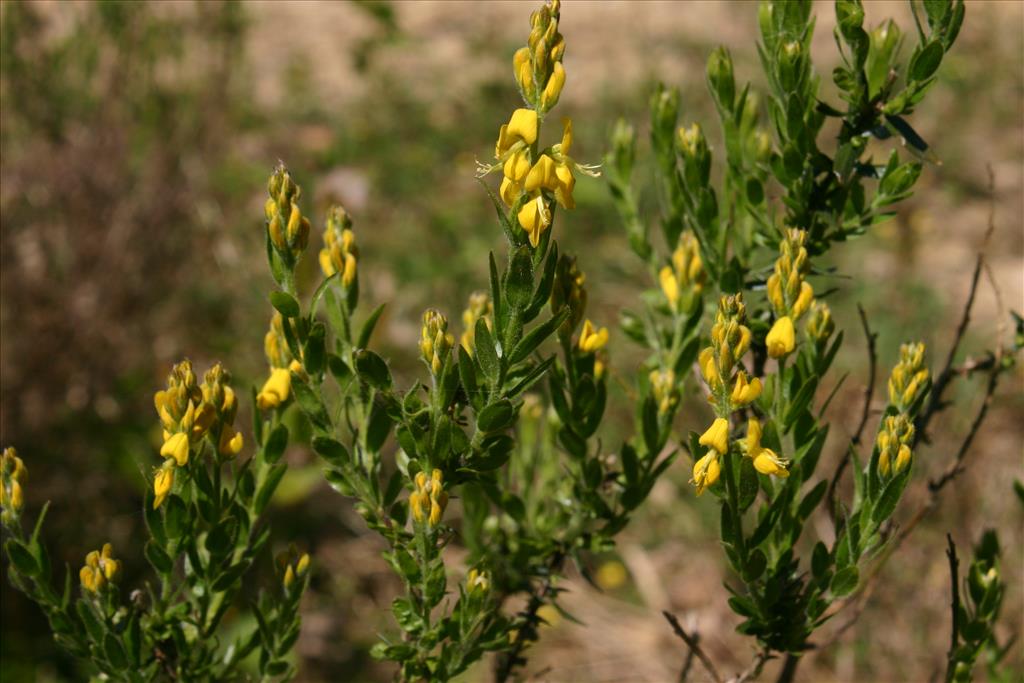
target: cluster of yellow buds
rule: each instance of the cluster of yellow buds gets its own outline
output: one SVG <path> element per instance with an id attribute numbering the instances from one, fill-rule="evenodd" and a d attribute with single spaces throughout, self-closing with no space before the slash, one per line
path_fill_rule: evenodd
<path id="1" fill-rule="evenodd" d="M 483 319 L 488 329 L 493 331 L 493 316 L 494 312 L 493 303 L 487 293 L 482 291 L 477 291 L 470 295 L 467 308 L 463 311 L 462 316 L 464 331 L 460 338 L 461 345 L 471 357 L 475 352 L 475 328 L 478 320 Z"/>
<path id="2" fill-rule="evenodd" d="M 436 527 L 440 522 L 448 501 L 448 495 L 443 488 L 443 473 L 438 469 L 434 469 L 429 477 L 426 472 L 420 471 L 415 478 L 416 490 L 410 494 L 409 503 L 414 520 L 418 523 L 427 522 L 430 527 Z"/>
<path id="3" fill-rule="evenodd" d="M 538 246 L 542 234 L 551 226 L 554 200 L 565 209 L 575 208 L 573 193 L 576 172 L 597 176 L 596 168 L 577 164 L 569 155 L 572 144 L 572 121 L 563 119 L 563 134 L 560 142 L 542 150 L 538 149 L 539 124 L 542 118 L 557 102 L 565 81 L 565 72 L 562 63 L 566 42 L 558 31 L 560 0 L 552 0 L 532 15 L 528 45 L 519 49 L 513 57 L 514 74 L 527 107 L 516 109 L 507 124 L 501 126 L 495 148 L 496 164 L 480 166 L 480 176 L 501 169 L 504 175 L 499 193 L 505 204 L 516 212 L 517 222 L 527 234 L 531 245 Z"/>
<path id="4" fill-rule="evenodd" d="M 114 583 L 118 579 L 121 569 L 121 562 L 112 557 L 112 547 L 111 543 L 105 543 L 100 551 L 90 551 L 85 558 L 85 565 L 81 568 L 79 573 L 81 585 L 84 589 L 93 593 L 99 593 L 110 583 Z"/>
<path id="5" fill-rule="evenodd" d="M 265 203 L 265 213 L 268 235 L 276 251 L 288 262 L 294 262 L 295 258 L 305 249 L 310 231 L 310 221 L 302 215 L 297 203 L 301 193 L 299 186 L 292 180 L 288 171 L 282 164 L 277 167 L 268 182 L 268 191 L 269 197 Z"/>
<path id="6" fill-rule="evenodd" d="M 277 565 L 282 576 L 282 585 L 286 591 L 290 589 L 297 578 L 301 579 L 308 573 L 310 562 L 310 557 L 308 553 L 299 554 L 294 546 L 290 546 L 288 550 L 282 552 L 277 555 L 276 560 Z"/>
<path id="7" fill-rule="evenodd" d="M 766 344 L 769 356 L 773 358 L 782 358 L 790 354 L 795 348 L 795 322 L 809 310 L 814 299 L 813 288 L 805 279 L 810 266 L 805 246 L 806 232 L 798 229 L 790 229 L 780 244 L 780 256 L 776 261 L 773 274 L 766 281 L 769 302 L 778 318 L 766 337 Z"/>
<path id="8" fill-rule="evenodd" d="M 581 352 L 586 353 L 594 353 L 601 349 L 606 345 L 609 338 L 609 332 L 606 327 L 596 328 L 588 318 L 584 323 L 578 341 L 578 347 Z"/>
<path id="9" fill-rule="evenodd" d="M 585 287 L 586 275 L 578 267 L 576 258 L 562 253 L 556 266 L 554 281 L 550 300 L 552 313 L 557 315 L 563 308 L 568 307 L 570 312 L 569 316 L 558 329 L 558 335 L 565 340 L 571 337 L 577 327 L 583 319 L 586 309 L 588 296 Z"/>
<path id="10" fill-rule="evenodd" d="M 319 254 L 319 262 L 325 277 L 330 277 L 337 273 L 341 272 L 341 281 L 344 287 L 348 288 L 355 282 L 357 275 L 357 263 L 359 254 L 352 228 L 352 222 L 345 209 L 339 206 L 333 206 L 328 210 L 325 230 L 323 234 L 324 247 Z"/>
<path id="11" fill-rule="evenodd" d="M 24 496 L 22 486 L 27 477 L 27 471 L 23 462 L 13 447 L 7 447 L 0 458 L 0 505 L 5 523 L 8 518 L 19 514 L 24 504 Z"/>
<path id="12" fill-rule="evenodd" d="M 659 279 L 662 290 L 672 309 L 677 312 L 685 308 L 688 298 L 688 292 L 698 293 L 702 291 L 706 277 L 699 251 L 699 246 L 692 232 L 686 231 L 681 235 L 678 245 L 672 255 L 671 260 L 671 265 L 664 266 L 659 273 Z"/>
<path id="13" fill-rule="evenodd" d="M 746 456 L 752 459 L 755 469 L 762 474 L 778 476 L 784 478 L 789 476 L 788 466 L 790 461 L 781 458 L 772 450 L 761 445 L 762 426 L 759 420 L 752 417 L 748 422 L 747 437 L 745 441 L 741 443 L 741 447 L 744 451 Z"/>
<path id="14" fill-rule="evenodd" d="M 438 375 L 441 371 L 455 342 L 454 336 L 447 332 L 448 324 L 447 318 L 434 308 L 426 310 L 423 315 L 423 324 L 421 330 L 420 348 L 424 359 L 430 367 L 433 374 Z"/>
<path id="15" fill-rule="evenodd" d="M 912 420 L 905 414 L 887 416 L 884 420 L 882 428 L 879 432 L 876 443 L 879 451 L 878 470 L 882 476 L 889 476 L 890 472 L 894 475 L 899 474 L 910 464 L 912 453 L 910 444 L 913 438 L 915 430 Z"/>
<path id="16" fill-rule="evenodd" d="M 702 375 L 710 390 L 710 400 L 721 417 L 749 404 L 760 396 L 763 386 L 759 378 L 748 378 L 747 372 L 739 367 L 739 361 L 750 347 L 751 331 L 745 324 L 745 305 L 741 294 L 721 296 L 715 322 L 711 331 L 711 346 L 704 348 L 698 356 L 698 362 Z"/>
<path id="17" fill-rule="evenodd" d="M 219 455 L 228 458 L 234 457 L 241 451 L 244 442 L 242 434 L 234 428 L 234 421 L 237 414 L 238 405 L 234 390 L 229 386 L 230 374 L 220 363 L 216 363 L 206 374 L 201 389 L 204 402 L 213 406 L 216 416 L 215 428 L 216 432 L 215 439 Z"/>
<path id="18" fill-rule="evenodd" d="M 678 404 L 679 396 L 675 373 L 672 369 L 652 370 L 648 377 L 651 385 L 652 395 L 658 407 L 659 414 L 666 414 Z"/>
<path id="19" fill-rule="evenodd" d="M 907 412 L 930 387 L 930 373 L 925 364 L 925 345 L 920 343 L 901 344 L 900 353 L 900 360 L 893 369 L 888 384 L 889 402 L 901 412 Z"/>
<path id="20" fill-rule="evenodd" d="M 270 375 L 257 395 L 257 405 L 260 410 L 267 410 L 279 407 L 289 399 L 291 386 L 291 372 L 302 372 L 302 364 L 297 360 L 293 359 L 288 347 L 283 328 L 284 322 L 283 317 L 279 312 L 275 312 L 271 320 L 271 325 L 264 339 L 264 349 L 270 368 Z"/>
<path id="21" fill-rule="evenodd" d="M 560 16 L 560 0 L 553 0 L 530 15 L 531 31 L 528 40 L 528 45 L 517 50 L 513 58 L 513 65 L 515 77 L 524 101 L 543 114 L 555 106 L 558 100 L 565 81 L 565 72 L 562 64 L 565 48 L 565 40 L 558 30 L 558 23 Z"/>
<path id="22" fill-rule="evenodd" d="M 237 398 L 229 385 L 230 375 L 219 363 L 214 365 L 205 376 L 203 384 L 199 385 L 191 364 L 187 359 L 173 367 L 167 381 L 167 389 L 155 392 L 154 404 L 163 428 L 163 442 L 159 454 L 166 459 L 154 479 L 155 507 L 160 506 L 173 487 L 175 467 L 185 467 L 188 463 L 191 450 L 209 434 L 213 437 L 218 454 L 224 457 L 233 457 L 239 453 L 243 445 L 243 437 L 233 426 L 237 410 Z"/>
<path id="23" fill-rule="evenodd" d="M 471 594 L 482 594 L 487 592 L 490 587 L 490 579 L 487 572 L 473 568 L 467 573 L 466 582 L 467 592 Z"/>

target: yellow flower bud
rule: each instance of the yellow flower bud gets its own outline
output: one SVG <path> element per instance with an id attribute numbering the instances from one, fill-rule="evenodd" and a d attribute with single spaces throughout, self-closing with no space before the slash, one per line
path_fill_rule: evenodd
<path id="1" fill-rule="evenodd" d="M 671 307 L 675 309 L 680 297 L 679 287 L 673 269 L 669 266 L 664 266 L 659 273 L 659 279 L 662 290 Z"/>
<path id="2" fill-rule="evenodd" d="M 185 433 L 179 432 L 171 436 L 162 446 L 160 450 L 160 455 L 166 458 L 173 458 L 179 467 L 183 467 L 187 464 L 189 456 L 189 444 L 188 437 Z"/>
<path id="3" fill-rule="evenodd" d="M 723 418 L 716 418 L 712 424 L 699 439 L 699 444 L 711 447 L 721 454 L 725 454 L 728 450 L 729 425 L 727 420 Z"/>
<path id="4" fill-rule="evenodd" d="M 792 314 L 794 319 L 799 319 L 809 308 L 813 300 L 813 288 L 808 282 L 804 281 L 801 285 L 800 293 L 792 308 Z"/>
<path id="5" fill-rule="evenodd" d="M 425 517 L 424 512 L 425 496 L 418 491 L 414 491 L 409 498 L 410 507 L 413 517 L 416 522 L 423 522 Z"/>
<path id="6" fill-rule="evenodd" d="M 585 353 L 593 353 L 605 346 L 609 337 L 609 333 L 607 328 L 603 327 L 596 330 L 589 319 L 584 322 L 580 335 L 578 346 L 581 351 Z"/>
<path id="7" fill-rule="evenodd" d="M 290 393 L 290 378 L 291 374 L 289 369 L 276 367 L 271 370 L 270 376 L 266 381 L 257 397 L 257 405 L 261 411 L 276 408 L 288 400 Z"/>
<path id="8" fill-rule="evenodd" d="M 678 392 L 675 383 L 675 375 L 674 371 L 670 369 L 660 371 L 656 369 L 649 374 L 649 379 L 652 389 L 652 396 L 658 405 L 658 410 L 660 414 L 664 414 L 674 407 L 678 401 Z"/>
<path id="9" fill-rule="evenodd" d="M 466 585 L 469 593 L 484 593 L 488 591 L 490 585 L 487 572 L 478 570 L 474 568 L 468 572 L 466 580 Z"/>
<path id="10" fill-rule="evenodd" d="M 769 356 L 776 359 L 785 357 L 795 349 L 795 332 L 792 319 L 788 316 L 783 316 L 776 321 L 769 332 L 766 338 L 766 344 Z"/>
<path id="11" fill-rule="evenodd" d="M 154 480 L 154 491 L 155 497 L 153 505 L 154 509 L 159 508 L 169 494 L 173 486 L 174 478 L 173 467 L 166 466 L 157 470 Z"/>
<path id="12" fill-rule="evenodd" d="M 565 72 L 564 68 L 560 62 L 555 62 L 552 73 L 541 95 L 541 109 L 546 112 L 553 108 L 557 103 L 565 82 Z"/>
<path id="13" fill-rule="evenodd" d="M 698 359 L 698 363 L 703 377 L 712 392 L 717 392 L 721 385 L 721 378 L 714 357 L 714 351 L 712 347 L 707 347 L 700 352 Z"/>
<path id="14" fill-rule="evenodd" d="M 232 457 L 238 454 L 242 449 L 244 442 L 243 435 L 239 432 L 234 430 L 231 426 L 225 425 L 221 433 L 218 450 L 221 455 L 227 457 Z"/>

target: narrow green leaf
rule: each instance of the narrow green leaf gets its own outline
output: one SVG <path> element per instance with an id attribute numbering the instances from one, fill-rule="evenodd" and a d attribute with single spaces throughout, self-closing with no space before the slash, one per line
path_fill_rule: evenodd
<path id="1" fill-rule="evenodd" d="M 385 308 L 386 304 L 380 304 L 370 315 L 364 323 L 359 334 L 357 344 L 357 348 L 366 348 L 374 331 L 378 321 Z"/>
<path id="2" fill-rule="evenodd" d="M 300 306 L 296 299 L 286 292 L 276 290 L 270 293 L 270 302 L 275 309 L 283 316 L 287 318 L 298 318 L 301 314 Z"/>

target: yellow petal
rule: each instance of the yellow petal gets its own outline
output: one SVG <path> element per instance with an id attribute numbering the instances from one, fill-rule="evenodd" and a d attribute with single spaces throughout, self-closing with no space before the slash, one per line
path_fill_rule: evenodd
<path id="1" fill-rule="evenodd" d="M 784 357 L 791 353 L 795 347 L 795 332 L 793 322 L 791 318 L 787 316 L 783 316 L 776 321 L 766 337 L 766 344 L 769 356 L 776 359 Z"/>
<path id="2" fill-rule="evenodd" d="M 699 440 L 700 444 L 714 448 L 719 454 L 725 454 L 728 450 L 728 421 L 723 418 L 716 418 L 710 427 L 701 436 Z"/>

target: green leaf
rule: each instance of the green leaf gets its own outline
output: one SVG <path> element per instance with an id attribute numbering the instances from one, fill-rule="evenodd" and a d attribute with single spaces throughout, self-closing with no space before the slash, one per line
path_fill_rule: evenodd
<path id="1" fill-rule="evenodd" d="M 337 382 L 340 384 L 349 380 L 352 376 L 352 371 L 340 356 L 329 352 L 327 359 L 327 365 L 330 372 Z"/>
<path id="2" fill-rule="evenodd" d="M 103 650 L 107 662 L 114 671 L 122 671 L 128 666 L 127 657 L 124 648 L 119 639 L 112 632 L 107 632 L 103 642 Z"/>
<path id="3" fill-rule="evenodd" d="M 942 60 L 944 53 L 944 49 L 940 40 L 934 39 L 912 57 L 909 67 L 910 78 L 915 81 L 919 82 L 923 82 L 929 79 L 937 70 Z"/>
<path id="4" fill-rule="evenodd" d="M 661 444 L 660 429 L 658 419 L 658 407 L 656 401 L 649 395 L 645 400 L 642 409 L 642 429 L 644 441 L 649 457 L 654 458 L 660 450 Z"/>
<path id="5" fill-rule="evenodd" d="M 173 568 L 173 560 L 159 545 L 150 539 L 145 546 L 144 553 L 147 559 L 157 572 L 162 575 L 170 573 Z"/>
<path id="6" fill-rule="evenodd" d="M 806 519 L 820 503 L 824 496 L 827 490 L 828 484 L 827 480 L 821 480 L 802 500 L 798 509 L 798 517 L 802 520 Z"/>
<path id="7" fill-rule="evenodd" d="M 356 352 L 355 358 L 356 370 L 362 380 L 379 389 L 386 389 L 391 387 L 392 379 L 386 362 L 375 352 L 366 349 L 362 349 Z"/>
<path id="8" fill-rule="evenodd" d="M 360 331 L 357 342 L 357 348 L 366 348 L 369 343 L 370 339 L 378 321 L 385 308 L 386 304 L 380 304 L 370 315 L 364 323 Z"/>
<path id="9" fill-rule="evenodd" d="M 475 349 L 476 357 L 486 377 L 493 383 L 497 383 L 501 370 L 501 366 L 492 335 L 484 319 L 480 318 L 476 321 L 475 336 Z"/>
<path id="10" fill-rule="evenodd" d="M 570 314 L 569 308 L 565 307 L 550 319 L 539 325 L 529 332 L 517 343 L 509 357 L 509 363 L 513 365 L 525 359 L 548 338 L 554 333 Z"/>
<path id="11" fill-rule="evenodd" d="M 502 399 L 487 406 L 481 411 L 477 417 L 477 426 L 480 431 L 485 432 L 493 432 L 502 430 L 510 426 L 515 417 L 515 410 L 511 402 L 506 399 Z"/>
<path id="12" fill-rule="evenodd" d="M 759 479 L 751 458 L 743 457 L 740 461 L 739 496 L 739 505 L 741 512 L 746 512 L 755 501 L 759 487 Z"/>
<path id="13" fill-rule="evenodd" d="M 221 558 L 225 557 L 234 549 L 237 536 L 238 526 L 232 517 L 222 521 L 207 534 L 204 545 L 210 553 L 212 558 Z"/>
<path id="14" fill-rule="evenodd" d="M 531 250 L 528 246 L 522 245 L 512 254 L 504 284 L 504 291 L 508 304 L 513 310 L 522 311 L 528 307 L 532 298 L 534 284 L 533 263 Z"/>
<path id="15" fill-rule="evenodd" d="M 167 538 L 174 540 L 181 537 L 186 531 L 189 521 L 189 514 L 185 503 L 181 497 L 171 493 L 164 505 L 165 510 L 164 515 L 164 526 L 166 530 Z"/>
<path id="16" fill-rule="evenodd" d="M 309 335 L 305 343 L 303 356 L 304 366 L 308 374 L 315 377 L 320 375 L 323 371 L 325 364 L 326 349 L 325 344 L 326 328 L 322 322 L 316 322 L 312 327 Z"/>
<path id="17" fill-rule="evenodd" d="M 40 569 L 34 556 L 25 545 L 14 539 L 9 539 L 5 546 L 10 562 L 18 572 L 27 576 L 35 576 L 39 573 Z"/>
<path id="18" fill-rule="evenodd" d="M 254 502 L 254 509 L 257 515 L 261 514 L 268 504 L 288 467 L 283 463 L 279 463 L 270 469 L 264 481 L 257 492 Z"/>
<path id="19" fill-rule="evenodd" d="M 315 451 L 330 464 L 335 467 L 342 468 L 346 467 L 350 462 L 350 455 L 346 448 L 339 442 L 329 437 L 318 436 L 313 439 L 312 445 Z"/>
<path id="20" fill-rule="evenodd" d="M 391 430 L 392 422 L 382 401 L 375 399 L 368 414 L 365 436 L 366 449 L 373 454 L 379 452 Z"/>
<path id="21" fill-rule="evenodd" d="M 831 592 L 837 597 L 843 597 L 853 592 L 857 586 L 859 579 L 859 572 L 856 566 L 851 565 L 844 568 L 836 573 L 832 580 L 830 587 Z"/>
<path id="22" fill-rule="evenodd" d="M 291 381 L 291 388 L 299 406 L 312 424 L 322 429 L 328 429 L 331 423 L 320 397 L 310 386 L 306 381 L 292 372 Z"/>
<path id="23" fill-rule="evenodd" d="M 822 578 L 828 570 L 830 565 L 830 555 L 824 543 L 819 541 L 815 546 L 812 555 L 811 563 L 812 573 L 815 578 Z"/>
<path id="24" fill-rule="evenodd" d="M 270 434 L 264 447 L 264 457 L 267 463 L 272 465 L 280 459 L 287 447 L 289 435 L 289 431 L 286 425 L 282 423 L 276 426 Z"/>
<path id="25" fill-rule="evenodd" d="M 760 549 L 756 549 L 748 556 L 746 566 L 743 573 L 743 578 L 745 582 L 752 583 L 762 576 L 767 565 L 767 559 L 764 553 Z"/>
<path id="26" fill-rule="evenodd" d="M 280 291 L 273 291 L 270 295 L 270 302 L 275 309 L 283 316 L 287 318 L 298 318 L 301 314 L 301 310 L 299 304 L 295 298 L 286 292 Z"/>

